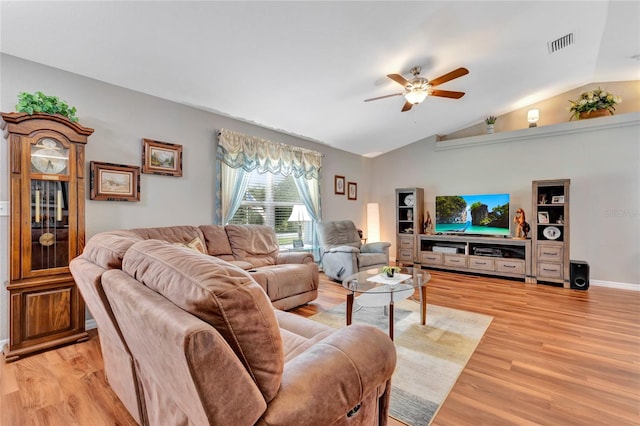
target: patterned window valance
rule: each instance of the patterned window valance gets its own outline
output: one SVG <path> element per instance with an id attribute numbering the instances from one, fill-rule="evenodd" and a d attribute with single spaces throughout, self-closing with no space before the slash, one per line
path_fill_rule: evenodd
<path id="1" fill-rule="evenodd" d="M 223 129 L 219 131 L 218 138 L 217 158 L 233 169 L 241 168 L 248 172 L 258 169 L 259 173 L 269 172 L 286 176 L 292 175 L 297 178 L 303 176 L 307 179 L 320 179 L 322 154 L 318 152 L 246 135 L 232 131 Z"/>

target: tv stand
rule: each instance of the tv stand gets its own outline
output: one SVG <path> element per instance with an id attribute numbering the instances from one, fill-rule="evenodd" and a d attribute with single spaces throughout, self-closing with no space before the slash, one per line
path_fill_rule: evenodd
<path id="1" fill-rule="evenodd" d="M 535 282 L 531 272 L 531 240 L 524 240 L 508 238 L 485 237 L 466 235 L 418 235 L 419 262 L 422 266 L 431 268 L 498 276 L 521 279 L 527 282 Z"/>

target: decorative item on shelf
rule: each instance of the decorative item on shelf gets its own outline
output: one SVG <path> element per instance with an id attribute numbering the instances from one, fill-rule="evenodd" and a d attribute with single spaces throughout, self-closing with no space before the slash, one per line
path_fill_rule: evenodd
<path id="1" fill-rule="evenodd" d="M 548 224 L 549 222 L 549 213 L 547 212 L 541 211 L 543 212 L 538 212 L 538 222 L 542 224 Z"/>
<path id="2" fill-rule="evenodd" d="M 487 133 L 490 134 L 494 133 L 494 127 L 496 120 L 497 122 L 497 117 L 495 116 L 490 116 L 485 119 L 485 122 L 487 126 Z"/>
<path id="3" fill-rule="evenodd" d="M 431 216 L 429 211 L 427 211 L 427 217 L 424 223 L 423 228 L 423 233 L 428 235 L 432 235 L 433 233 L 433 224 Z"/>
<path id="4" fill-rule="evenodd" d="M 536 127 L 537 127 L 537 123 L 539 120 L 539 109 L 532 109 L 528 111 L 527 116 L 527 120 L 529 124 L 529 128 Z"/>
<path id="5" fill-rule="evenodd" d="M 395 272 L 399 272 L 401 269 L 400 267 L 394 266 L 385 266 L 381 268 L 381 272 L 385 274 L 386 274 L 387 277 L 394 277 Z"/>
<path id="6" fill-rule="evenodd" d="M 599 88 L 581 93 L 580 98 L 575 101 L 568 101 L 572 104 L 569 109 L 572 114 L 570 120 L 575 119 L 585 119 L 613 115 L 615 110 L 615 105 L 622 102 L 622 98 Z"/>
<path id="7" fill-rule="evenodd" d="M 413 219 L 413 210 L 408 210 L 407 213 L 407 220 L 412 221 Z"/>
<path id="8" fill-rule="evenodd" d="M 516 232 L 515 239 L 526 239 L 528 234 L 530 230 L 530 225 L 526 221 L 526 216 L 524 211 L 522 208 L 518 208 L 515 215 L 514 219 L 514 223 L 516 223 Z"/>
<path id="9" fill-rule="evenodd" d="M 58 114 L 66 117 L 73 122 L 77 122 L 78 118 L 74 115 L 77 111 L 75 107 L 71 107 L 64 101 L 55 96 L 48 96 L 39 90 L 34 93 L 21 92 L 18 96 L 18 103 L 15 107 L 17 112 L 23 112 L 32 115 L 35 113 Z"/>

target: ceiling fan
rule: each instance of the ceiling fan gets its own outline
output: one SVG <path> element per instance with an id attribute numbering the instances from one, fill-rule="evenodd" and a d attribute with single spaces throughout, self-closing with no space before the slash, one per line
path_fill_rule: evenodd
<path id="1" fill-rule="evenodd" d="M 390 97 L 403 95 L 405 98 L 405 103 L 402 108 L 402 112 L 410 110 L 413 106 L 422 102 L 429 96 L 435 96 L 458 99 L 464 96 L 464 92 L 441 90 L 434 89 L 434 87 L 467 74 L 470 72 L 465 68 L 461 67 L 430 81 L 425 78 L 420 76 L 421 66 L 414 66 L 410 71 L 414 76 L 409 80 L 405 79 L 401 74 L 389 74 L 386 76 L 403 86 L 405 90 L 403 92 L 367 99 L 363 102 L 373 101 Z"/>

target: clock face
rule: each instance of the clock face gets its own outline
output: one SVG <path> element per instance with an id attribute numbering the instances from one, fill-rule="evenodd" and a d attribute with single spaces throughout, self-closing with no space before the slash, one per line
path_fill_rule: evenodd
<path id="1" fill-rule="evenodd" d="M 409 194 L 404 198 L 404 202 L 406 206 L 413 206 L 415 201 L 415 198 L 413 194 Z"/>
<path id="2" fill-rule="evenodd" d="M 51 233 L 45 233 L 40 236 L 39 241 L 41 245 L 47 247 L 53 245 L 55 241 L 55 236 Z"/>
<path id="3" fill-rule="evenodd" d="M 68 161 L 68 149 L 63 146 L 59 141 L 49 138 L 45 138 L 38 141 L 39 142 L 31 147 L 31 157 L 32 171 L 41 173 L 52 174 L 59 174 L 67 169 Z"/>

